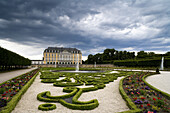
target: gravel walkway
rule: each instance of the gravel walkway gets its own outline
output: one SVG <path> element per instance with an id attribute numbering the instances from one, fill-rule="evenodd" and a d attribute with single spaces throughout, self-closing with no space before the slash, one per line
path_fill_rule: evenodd
<path id="1" fill-rule="evenodd" d="M 170 72 L 166 71 L 160 71 L 161 74 L 159 74 L 147 77 L 146 80 L 148 83 L 161 90 L 170 94 Z"/>
<path id="2" fill-rule="evenodd" d="M 45 103 L 46 102 L 41 102 L 37 100 L 37 94 L 38 94 L 44 91 L 49 91 L 53 94 L 51 95 L 61 95 L 66 94 L 62 92 L 62 89 L 64 88 L 58 87 L 54 87 L 53 84 L 45 84 L 40 82 L 40 76 L 38 75 L 35 80 L 34 82 L 24 95 L 23 95 L 21 99 L 15 108 L 12 112 L 13 113 L 112 113 L 124 111 L 129 110 L 129 108 L 127 107 L 125 102 L 120 95 L 118 87 L 119 87 L 119 82 L 122 77 L 120 77 L 116 80 L 115 81 L 108 84 L 107 84 L 105 88 L 99 90 L 86 93 L 84 93 L 80 96 L 79 100 L 82 101 L 88 101 L 92 99 L 98 99 L 99 103 L 99 106 L 93 110 L 83 110 L 85 111 L 77 110 L 72 110 L 65 107 L 59 103 L 55 103 L 57 107 L 57 109 L 50 111 L 44 111 L 38 110 L 38 106 L 41 104 Z"/>
<path id="3" fill-rule="evenodd" d="M 8 72 L 0 73 L 0 83 L 4 82 L 10 79 L 20 75 L 28 72 L 34 69 L 35 69 L 37 68 L 32 68 L 30 69 L 24 69 L 13 71 Z"/>

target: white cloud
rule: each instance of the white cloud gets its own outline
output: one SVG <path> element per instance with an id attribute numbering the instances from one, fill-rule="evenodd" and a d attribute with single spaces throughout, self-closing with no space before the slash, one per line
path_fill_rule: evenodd
<path id="1" fill-rule="evenodd" d="M 63 22 L 62 23 L 63 26 L 69 28 L 71 32 L 72 31 L 77 34 L 80 34 L 84 36 L 95 36 L 99 38 L 122 39 L 128 40 L 129 39 L 137 40 L 149 38 L 153 38 L 155 36 L 160 33 L 161 29 L 158 28 L 151 23 L 157 18 L 153 15 L 141 15 L 142 9 L 130 6 L 128 2 L 121 2 L 117 1 L 106 5 L 101 6 L 96 8 L 96 11 L 101 13 L 93 14 L 89 14 L 85 16 L 78 21 L 70 18 L 66 15 L 62 16 L 59 17 L 59 20 Z M 158 22 L 162 25 L 167 24 L 168 21 L 165 22 Z M 165 21 L 167 18 L 166 19 L 162 19 L 161 21 Z M 159 21 L 159 19 L 156 20 Z"/>
<path id="2" fill-rule="evenodd" d="M 85 60 L 83 61 L 87 60 L 88 56 L 82 56 L 82 60 Z"/>
<path id="3" fill-rule="evenodd" d="M 0 39 L 0 46 L 4 48 L 14 52 L 20 55 L 30 59 L 32 60 L 36 60 L 38 59 L 42 60 L 44 48 L 40 47 L 39 48 L 36 44 L 35 46 L 33 45 L 31 46 L 18 43 L 7 40 L 4 40 Z"/>

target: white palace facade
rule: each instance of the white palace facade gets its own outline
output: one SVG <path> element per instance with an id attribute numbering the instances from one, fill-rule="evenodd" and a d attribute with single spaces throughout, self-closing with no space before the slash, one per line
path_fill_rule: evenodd
<path id="1" fill-rule="evenodd" d="M 75 48 L 71 48 L 55 47 L 48 47 L 48 48 L 44 50 L 43 57 L 43 64 L 78 64 L 76 63 L 82 64 L 82 55 L 81 51 Z"/>

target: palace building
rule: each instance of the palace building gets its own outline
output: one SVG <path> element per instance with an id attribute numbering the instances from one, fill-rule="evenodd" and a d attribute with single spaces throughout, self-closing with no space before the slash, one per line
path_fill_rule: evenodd
<path id="1" fill-rule="evenodd" d="M 43 60 L 43 64 L 78 64 L 76 63 L 82 64 L 82 55 L 81 51 L 75 48 L 71 48 L 55 47 L 48 47 L 48 48 L 44 50 L 43 57 L 44 55 Z"/>

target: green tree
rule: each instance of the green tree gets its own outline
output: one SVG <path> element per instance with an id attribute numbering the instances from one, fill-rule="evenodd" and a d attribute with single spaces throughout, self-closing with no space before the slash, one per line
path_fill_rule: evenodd
<path id="1" fill-rule="evenodd" d="M 147 56 L 147 52 L 141 51 L 137 53 L 137 58 L 146 58 Z"/>

